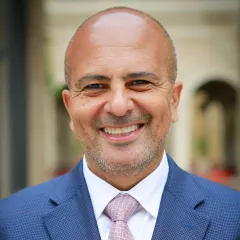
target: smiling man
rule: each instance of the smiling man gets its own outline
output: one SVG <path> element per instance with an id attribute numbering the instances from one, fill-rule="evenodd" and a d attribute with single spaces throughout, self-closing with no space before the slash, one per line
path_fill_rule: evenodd
<path id="1" fill-rule="evenodd" d="M 152 239 L 187 240 L 231 240 L 240 236 L 240 193 L 192 175 L 180 169 L 164 151 L 167 137 L 171 124 L 176 122 L 178 118 L 177 110 L 182 89 L 182 83 L 176 80 L 177 67 L 175 50 L 171 38 L 161 24 L 146 14 L 137 10 L 120 7 L 105 10 L 96 14 L 85 21 L 74 34 L 67 48 L 65 60 L 66 81 L 69 89 L 62 92 L 63 100 L 70 117 L 70 127 L 84 147 L 85 153 L 84 157 L 72 171 L 60 177 L 40 185 L 23 190 L 0 202 L 0 239 L 71 239 L 148 240 Z"/>
<path id="2" fill-rule="evenodd" d="M 98 14 L 85 22 L 72 38 L 66 53 L 66 77 L 70 90 L 63 93 L 64 102 L 71 118 L 71 127 L 84 146 L 87 164 L 91 171 L 117 188 L 123 190 L 128 190 L 143 179 L 159 166 L 160 161 L 163 156 L 165 143 L 171 122 L 177 121 L 177 108 L 182 87 L 181 83 L 175 83 L 176 73 L 176 62 L 174 48 L 167 33 L 163 31 L 160 25 L 143 14 L 129 9 L 113 9 Z"/>

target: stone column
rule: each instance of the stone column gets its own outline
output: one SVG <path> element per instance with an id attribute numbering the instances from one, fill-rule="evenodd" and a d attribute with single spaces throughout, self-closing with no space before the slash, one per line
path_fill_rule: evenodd
<path id="1" fill-rule="evenodd" d="M 236 113 L 236 140 L 236 164 L 237 170 L 236 168 L 239 177 L 240 179 L 240 123 L 239 125 L 240 121 L 240 70 L 238 70 L 238 81 L 237 96 Z M 240 51 L 240 0 L 239 2 L 238 15 L 237 14 L 238 18 L 238 54 Z M 240 53 L 238 56 L 238 66 L 240 66 Z"/>
<path id="2" fill-rule="evenodd" d="M 28 107 L 29 111 L 28 120 L 28 150 L 28 185 L 38 184 L 48 178 L 48 163 L 55 159 L 56 144 L 55 123 L 55 104 L 54 99 L 47 84 L 46 73 L 46 52 L 45 54 L 46 45 L 44 13 L 44 0 L 29 0 L 28 17 L 29 15 L 28 50 Z"/>

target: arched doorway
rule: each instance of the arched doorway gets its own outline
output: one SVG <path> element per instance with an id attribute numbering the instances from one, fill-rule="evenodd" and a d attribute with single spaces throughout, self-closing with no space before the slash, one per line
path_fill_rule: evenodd
<path id="1" fill-rule="evenodd" d="M 192 132 L 192 158 L 193 172 L 207 177 L 217 181 L 225 181 L 226 178 L 232 175 L 236 174 L 237 164 L 237 144 L 236 140 L 237 126 L 237 92 L 230 84 L 223 80 L 216 79 L 207 82 L 197 88 L 193 97 Z"/>

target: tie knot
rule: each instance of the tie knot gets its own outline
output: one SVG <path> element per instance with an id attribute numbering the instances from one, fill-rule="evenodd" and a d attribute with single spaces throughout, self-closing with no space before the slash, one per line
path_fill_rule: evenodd
<path id="1" fill-rule="evenodd" d="M 112 200 L 111 200 L 105 209 L 105 212 L 108 217 L 113 221 L 122 221 L 127 222 L 128 220 L 134 213 L 137 209 L 139 205 L 139 202 L 131 196 L 128 194 L 119 194 Z"/>

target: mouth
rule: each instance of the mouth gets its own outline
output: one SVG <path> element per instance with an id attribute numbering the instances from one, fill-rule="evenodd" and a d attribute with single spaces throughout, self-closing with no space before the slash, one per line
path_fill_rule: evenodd
<path id="1" fill-rule="evenodd" d="M 122 144 L 129 143 L 133 141 L 138 137 L 140 133 L 144 128 L 145 124 L 141 124 L 135 124 L 122 127 L 108 127 L 100 128 L 101 135 L 109 142 L 117 144 L 116 143 Z"/>
<path id="2" fill-rule="evenodd" d="M 132 125 L 124 127 L 112 127 L 100 128 L 100 131 L 104 132 L 106 134 L 113 136 L 125 136 L 130 134 L 138 130 L 144 126 L 144 124 L 136 124 Z"/>

